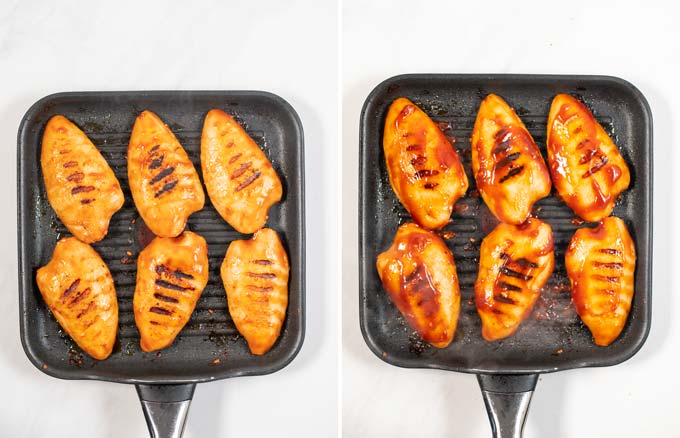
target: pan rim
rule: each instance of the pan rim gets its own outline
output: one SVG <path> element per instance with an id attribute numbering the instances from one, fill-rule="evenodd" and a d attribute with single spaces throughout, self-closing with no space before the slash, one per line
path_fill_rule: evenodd
<path id="1" fill-rule="evenodd" d="M 614 366 L 631 358 L 642 348 L 650 333 L 652 321 L 653 224 L 653 118 L 651 108 L 646 98 L 638 88 L 630 82 L 617 76 L 603 75 L 488 73 L 484 74 L 436 73 L 406 73 L 393 76 L 384 80 L 374 87 L 365 100 L 360 115 L 359 142 L 359 194 L 358 198 L 359 250 L 358 268 L 359 274 L 359 319 L 362 336 L 370 351 L 382 361 L 401 368 L 435 369 L 473 374 L 521 374 L 550 373 L 569 369 Z M 641 124 L 644 128 L 644 136 L 648 153 L 649 180 L 645 182 L 645 195 L 649 204 L 649 209 L 646 213 L 647 225 L 641 232 L 648 237 L 648 246 L 645 250 L 648 263 L 644 272 L 646 279 L 646 297 L 647 303 L 643 328 L 633 341 L 632 346 L 618 355 L 601 358 L 592 358 L 549 367 L 512 366 L 508 367 L 460 366 L 452 366 L 428 362 L 419 358 L 403 359 L 393 357 L 382 349 L 370 332 L 365 311 L 366 282 L 369 274 L 364 261 L 368 255 L 364 239 L 367 234 L 367 223 L 364 219 L 365 194 L 364 182 L 367 171 L 364 152 L 369 134 L 368 127 L 371 107 L 375 104 L 376 98 L 390 87 L 402 81 L 411 79 L 422 80 L 441 79 L 452 80 L 506 80 L 522 83 L 538 81 L 580 80 L 592 82 L 601 81 L 623 89 L 641 104 L 641 109 L 645 116 Z"/>
<path id="2" fill-rule="evenodd" d="M 280 96 L 271 92 L 262 90 L 130 90 L 126 91 L 65 91 L 48 94 L 32 104 L 24 114 L 19 125 L 17 139 L 17 218 L 19 318 L 20 338 L 23 350 L 30 362 L 39 370 L 49 376 L 65 380 L 98 380 L 116 383 L 135 384 L 176 384 L 199 383 L 235 377 L 267 375 L 278 371 L 289 365 L 300 352 L 306 335 L 306 292 L 305 187 L 304 131 L 299 115 L 289 102 Z M 298 256 L 300 268 L 300 279 L 299 305 L 296 309 L 299 329 L 291 337 L 291 346 L 282 357 L 266 365 L 250 364 L 239 369 L 221 371 L 217 367 L 214 372 L 197 372 L 187 377 L 173 377 L 135 378 L 104 375 L 91 372 L 83 367 L 61 368 L 44 367 L 45 363 L 35 349 L 27 332 L 28 318 L 24 291 L 30 282 L 27 242 L 30 237 L 24 226 L 29 211 L 26 207 L 26 194 L 23 188 L 26 182 L 26 177 L 23 165 L 25 158 L 23 140 L 31 120 L 38 110 L 53 101 L 64 98 L 119 97 L 173 97 L 179 94 L 190 96 L 259 97 L 269 100 L 291 118 L 292 128 L 289 132 L 295 140 L 299 158 L 295 174 L 290 176 L 295 178 L 299 183 L 299 200 L 300 208 L 296 210 L 295 215 L 300 227 L 294 234 L 299 242 L 300 247 Z"/>

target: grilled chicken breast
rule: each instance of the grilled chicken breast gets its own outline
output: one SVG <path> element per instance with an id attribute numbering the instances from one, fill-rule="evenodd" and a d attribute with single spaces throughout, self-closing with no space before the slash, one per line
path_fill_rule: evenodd
<path id="1" fill-rule="evenodd" d="M 554 268 L 553 236 L 551 228 L 548 224 L 537 219 L 530 219 L 522 225 L 500 224 L 482 241 L 480 252 L 480 264 L 478 276 L 475 286 L 475 299 L 478 312 L 482 321 L 482 336 L 488 341 L 498 340 L 512 335 L 532 310 Z"/>
<path id="2" fill-rule="evenodd" d="M 528 218 L 534 203 L 550 194 L 551 186 L 550 175 L 538 148 L 523 123 L 510 106 L 499 96 L 490 93 L 482 102 L 479 108 L 471 139 L 472 151 L 472 167 L 478 188 L 489 209 L 502 223 L 521 224 Z"/>
<path id="3" fill-rule="evenodd" d="M 252 354 L 261 355 L 270 350 L 278 338 L 284 321 L 288 302 L 289 263 L 287 255 L 276 232 L 266 227 L 255 233 L 250 240 L 236 240 L 229 245 L 221 269 L 221 274 L 227 297 L 229 312 L 238 330 L 246 340 Z"/>
<path id="4" fill-rule="evenodd" d="M 145 223 L 155 235 L 163 237 L 176 237 L 183 231 L 189 216 L 193 213 L 202 209 L 204 205 L 204 193 L 197 173 L 186 152 L 168 127 L 153 112 L 143 111 L 136 119 L 132 132 L 128 150 L 128 176 L 131 192 L 136 206 Z"/>
<path id="5" fill-rule="evenodd" d="M 265 154 L 245 131 L 231 116 L 220 110 L 214 108 L 206 115 L 201 140 L 201 163 L 203 176 L 209 197 L 216 210 L 233 228 L 242 233 L 250 234 L 263 227 L 267 220 L 269 208 L 282 198 L 282 186 L 279 178 Z"/>
<path id="6" fill-rule="evenodd" d="M 92 243 L 102 240 L 107 233 L 110 219 L 124 204 L 124 196 L 117 179 L 106 161 L 87 136 L 73 123 L 61 115 L 55 115 L 48 121 L 42 138 L 41 164 L 48 200 L 59 218 L 73 235 L 85 243 Z"/>
<path id="7" fill-rule="evenodd" d="M 606 346 L 612 343 L 620 334 L 626 322 L 631 306 L 634 290 L 634 275 L 636 259 L 635 246 L 623 221 L 616 217 L 607 217 L 594 228 L 583 228 L 576 231 L 570 242 L 565 255 L 565 264 L 572 288 L 572 300 L 580 317 L 590 330 L 597 345 Z"/>
<path id="8" fill-rule="evenodd" d="M 559 194 L 570 207 L 584 220 L 592 222 L 598 221 L 610 215 L 619 194 L 629 187 L 630 179 L 630 172 L 617 147 L 585 105 L 573 97 L 565 94 L 560 94 L 553 99 L 548 120 L 547 139 L 548 159 L 553 182 Z"/>
<path id="9" fill-rule="evenodd" d="M 386 163 L 391 185 L 397 197 L 418 224 L 429 229 L 439 229 L 448 223 L 455 203 L 467 191 L 468 181 L 459 157 L 453 146 L 435 123 L 421 110 L 407 98 L 398 98 L 391 104 L 385 122 L 383 142 Z"/>
<path id="10" fill-rule="evenodd" d="M 113 279 L 106 264 L 91 246 L 72 237 L 65 237 L 57 242 L 52 258 L 49 263 L 37 271 L 36 279 L 38 287 L 46 303 L 61 326 L 83 351 L 95 359 L 102 360 L 107 358 L 112 352 L 118 328 L 118 304 Z"/>
<path id="11" fill-rule="evenodd" d="M 141 336 L 141 348 L 148 352 L 168 347 L 189 320 L 197 302 L 208 281 L 208 251 L 206 241 L 197 234 L 188 231 L 175 238 L 155 237 L 139 255 L 137 265 L 137 279 L 133 302 L 135 321 Z"/>
<path id="12" fill-rule="evenodd" d="M 442 239 L 435 233 L 424 229 L 413 223 L 407 223 L 398 228 L 392 247 L 378 256 L 376 266 L 384 288 L 410 326 L 417 331 L 425 341 L 438 348 L 445 348 L 453 341 L 460 309 L 460 288 L 453 256 Z"/>

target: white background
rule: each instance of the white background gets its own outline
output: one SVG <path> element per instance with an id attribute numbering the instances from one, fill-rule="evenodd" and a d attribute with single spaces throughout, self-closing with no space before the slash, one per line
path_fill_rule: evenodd
<path id="1" fill-rule="evenodd" d="M 632 82 L 646 95 L 653 111 L 655 159 L 653 313 L 651 333 L 642 350 L 628 362 L 612 368 L 568 371 L 541 377 L 530 409 L 525 437 L 678 437 L 680 432 L 678 363 L 680 355 L 677 342 L 680 336 L 678 286 L 678 235 L 674 229 L 678 222 L 678 129 L 680 125 L 680 39 L 678 10 L 659 7 L 652 0 L 635 4 L 627 2 L 570 1 L 566 2 L 452 1 L 433 2 L 344 0 L 343 11 L 343 237 L 343 431 L 346 438 L 490 437 L 490 429 L 475 376 L 432 370 L 406 370 L 387 365 L 374 356 L 363 342 L 358 325 L 357 258 L 357 198 L 358 126 L 361 106 L 371 90 L 384 79 L 400 73 L 545 73 L 618 75 Z"/>
<path id="2" fill-rule="evenodd" d="M 90 381 L 63 381 L 49 377 L 33 367 L 23 353 L 19 340 L 16 243 L 16 134 L 22 116 L 34 101 L 52 92 L 84 90 L 211 89 L 257 89 L 271 91 L 285 98 L 298 112 L 304 125 L 306 149 L 307 325 L 306 338 L 300 354 L 287 368 L 270 376 L 239 378 L 198 385 L 189 415 L 186 437 L 258 437 L 273 436 L 334 437 L 337 425 L 337 169 L 337 9 L 314 1 L 263 2 L 245 7 L 219 1 L 165 3 L 148 1 L 70 2 L 3 0 L 0 4 L 0 144 L 5 152 L 0 162 L 0 202 L 5 212 L 0 218 L 0 240 L 5 248 L 0 254 L 0 338 L 0 437 L 148 437 L 139 401 L 133 386 Z"/>

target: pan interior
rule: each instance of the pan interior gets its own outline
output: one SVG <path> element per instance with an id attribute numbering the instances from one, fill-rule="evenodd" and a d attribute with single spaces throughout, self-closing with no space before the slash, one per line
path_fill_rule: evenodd
<path id="1" fill-rule="evenodd" d="M 26 115 L 19 132 L 20 285 L 22 342 L 31 361 L 43 371 L 60 378 L 88 378 L 130 382 L 184 382 L 273 372 L 286 365 L 295 356 L 301 345 L 304 331 L 303 224 L 302 132 L 296 113 L 286 102 L 272 94 L 256 92 L 133 92 L 129 93 L 68 93 L 49 96 L 35 104 Z M 144 225 L 132 201 L 127 178 L 126 155 L 130 132 L 136 116 L 144 109 L 152 110 L 167 123 L 185 149 L 200 175 L 200 137 L 204 115 L 212 108 L 220 108 L 233 115 L 267 154 L 284 184 L 284 199 L 270 209 L 267 225 L 278 232 L 287 250 L 290 262 L 289 305 L 286 320 L 279 339 L 270 352 L 262 356 L 251 355 L 243 338 L 238 334 L 229 315 L 225 293 L 220 276 L 220 266 L 230 241 L 251 237 L 238 233 L 225 222 L 213 208 L 207 195 L 205 209 L 190 216 L 186 229 L 202 235 L 208 243 L 210 275 L 208 283 L 190 320 L 171 346 L 158 352 L 146 353 L 141 351 L 132 306 L 136 275 L 136 258 L 141 249 L 153 236 Z M 119 302 L 119 332 L 113 354 L 106 360 L 97 361 L 84 354 L 61 329 L 46 307 L 35 282 L 36 270 L 48 262 L 58 239 L 69 234 L 47 202 L 39 161 L 42 133 L 47 120 L 54 114 L 63 114 L 79 126 L 99 149 L 116 174 L 125 195 L 124 207 L 112 217 L 107 238 L 93 245 L 107 264 L 113 276 Z"/>
<path id="2" fill-rule="evenodd" d="M 378 357 L 396 366 L 434 368 L 468 372 L 507 373 L 548 372 L 577 367 L 613 365 L 630 357 L 639 349 L 646 338 L 650 326 L 651 294 L 651 113 L 642 95 L 627 82 L 607 77 L 476 75 L 406 75 L 390 79 L 378 86 L 367 99 L 361 118 L 360 159 L 360 304 L 362 332 L 370 348 Z M 619 339 L 606 348 L 596 346 L 571 304 L 570 287 L 564 264 L 565 249 L 575 230 L 584 226 L 569 207 L 553 194 L 534 205 L 535 216 L 549 223 L 553 230 L 555 246 L 555 269 L 532 313 L 522 324 L 514 336 L 494 342 L 484 341 L 481 335 L 481 322 L 475 309 L 473 287 L 478 271 L 480 242 L 498 223 L 479 196 L 471 170 L 470 137 L 479 104 L 488 93 L 499 94 L 515 109 L 546 158 L 545 144 L 547 117 L 552 99 L 557 93 L 569 93 L 584 101 L 621 150 L 631 170 L 632 181 L 629 189 L 621 195 L 613 214 L 624 219 L 636 243 L 638 257 L 635 278 L 635 295 L 628 321 Z M 412 219 L 397 199 L 389 183 L 382 146 L 382 133 L 387 110 L 393 100 L 402 96 L 410 99 L 436 121 L 453 142 L 460 155 L 470 182 L 470 187 L 465 197 L 457 202 L 451 222 L 442 233 L 455 258 L 461 287 L 461 311 L 454 342 L 446 349 L 437 349 L 424 342 L 407 324 L 382 287 L 375 266 L 376 256 L 390 246 L 399 225 Z"/>

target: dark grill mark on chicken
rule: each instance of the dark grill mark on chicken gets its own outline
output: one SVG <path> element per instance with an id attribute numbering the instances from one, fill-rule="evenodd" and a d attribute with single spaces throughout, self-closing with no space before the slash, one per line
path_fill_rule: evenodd
<path id="1" fill-rule="evenodd" d="M 523 170 L 524 169 L 524 165 L 522 165 L 517 167 L 513 168 L 510 169 L 507 174 L 500 179 L 500 183 L 502 183 L 511 178 L 515 176 L 520 174 Z"/>
<path id="2" fill-rule="evenodd" d="M 496 169 L 501 169 L 509 165 L 520 157 L 520 153 L 518 152 L 514 152 L 516 153 L 509 154 L 497 162 Z"/>
<path id="3" fill-rule="evenodd" d="M 79 319 L 83 316 L 91 311 L 95 307 L 95 303 L 96 302 L 92 301 L 88 304 L 87 308 L 80 312 L 76 317 L 78 319 Z"/>
<path id="4" fill-rule="evenodd" d="M 193 290 L 194 288 L 190 286 L 185 287 L 160 279 L 158 279 L 154 282 L 157 286 L 171 290 L 179 291 L 182 292 L 188 290 Z"/>
<path id="5" fill-rule="evenodd" d="M 175 169 L 175 167 L 171 166 L 164 169 L 160 172 L 153 178 L 151 179 L 150 184 L 154 184 L 161 181 L 162 180 L 173 173 Z"/>
<path id="6" fill-rule="evenodd" d="M 160 145 L 156 145 L 152 147 L 150 151 L 151 152 L 153 152 L 159 149 L 160 147 Z"/>
<path id="7" fill-rule="evenodd" d="M 585 164 L 591 161 L 598 153 L 598 149 L 590 149 L 579 159 L 579 164 Z M 583 144 L 582 142 L 579 146 Z"/>
<path id="8" fill-rule="evenodd" d="M 252 263 L 260 265 L 269 265 L 273 264 L 273 262 L 269 260 L 263 259 L 261 260 L 253 260 Z"/>
<path id="9" fill-rule="evenodd" d="M 150 312 L 163 315 L 172 315 L 173 312 L 169 310 L 159 307 L 154 306 L 149 309 Z"/>
<path id="10" fill-rule="evenodd" d="M 93 198 L 86 198 L 88 199 L 83 199 L 79 202 L 82 204 L 88 204 L 93 202 L 96 200 Z"/>
<path id="11" fill-rule="evenodd" d="M 229 164 L 232 164 L 238 160 L 238 158 L 240 158 L 242 154 L 240 153 L 237 154 L 233 156 L 229 159 Z"/>
<path id="12" fill-rule="evenodd" d="M 159 191 L 155 193 L 154 197 L 157 198 L 163 194 L 170 191 L 178 184 L 178 180 L 174 180 L 165 184 L 164 185 Z"/>
<path id="13" fill-rule="evenodd" d="M 583 178 L 586 178 L 591 176 L 600 170 L 608 163 L 609 159 L 605 156 L 600 156 L 600 160 L 596 163 L 595 164 L 591 163 L 590 168 L 583 174 Z"/>
<path id="14" fill-rule="evenodd" d="M 158 293 L 154 293 L 154 297 L 159 300 L 165 302 L 174 303 L 178 303 L 179 301 L 175 298 L 171 297 Z"/>
<path id="15" fill-rule="evenodd" d="M 420 179 L 426 177 L 434 176 L 439 174 L 439 170 L 421 169 L 423 170 L 418 170 L 414 175 L 415 180 L 416 179 Z"/>
<path id="16" fill-rule="evenodd" d="M 518 265 L 523 268 L 528 268 L 526 267 L 533 268 L 539 268 L 538 264 L 535 263 L 530 261 L 525 258 L 519 258 L 514 262 Z"/>
<path id="17" fill-rule="evenodd" d="M 88 192 L 95 190 L 95 187 L 91 186 L 76 186 L 78 187 L 74 187 L 71 191 L 71 194 L 85 193 Z"/>
<path id="18" fill-rule="evenodd" d="M 68 305 L 69 309 L 84 299 L 88 296 L 91 290 L 89 287 L 78 293 L 77 293 L 75 297 L 73 299 Z"/>
<path id="19" fill-rule="evenodd" d="M 595 274 L 591 276 L 593 277 L 591 278 L 598 280 L 611 283 L 618 283 L 620 282 L 620 278 L 615 276 L 608 276 L 596 274 Z"/>
<path id="20" fill-rule="evenodd" d="M 80 182 L 84 177 L 84 173 L 79 171 L 72 174 L 67 177 L 67 180 L 73 182 L 71 181 Z"/>
<path id="21" fill-rule="evenodd" d="M 253 273 L 249 272 L 248 271 L 247 276 L 254 278 L 267 279 L 272 279 L 276 278 L 276 275 L 272 273 Z"/>
<path id="22" fill-rule="evenodd" d="M 175 277 L 179 279 L 188 279 L 190 280 L 194 278 L 194 276 L 190 274 L 185 273 L 179 270 L 176 270 L 171 274 Z"/>
<path id="23" fill-rule="evenodd" d="M 67 297 L 76 290 L 80 283 L 80 279 L 76 279 L 65 291 L 62 296 L 62 298 L 66 298 Z"/>
<path id="24" fill-rule="evenodd" d="M 421 155 L 418 156 L 414 158 L 409 162 L 414 166 L 419 166 L 423 165 L 427 162 L 427 158 L 425 156 Z"/>
<path id="25" fill-rule="evenodd" d="M 149 169 L 155 169 L 160 167 L 161 166 L 164 159 L 164 155 L 162 155 L 151 161 L 151 162 L 149 165 Z"/>
<path id="26" fill-rule="evenodd" d="M 603 249 L 599 249 L 598 251 L 602 253 L 621 256 L 621 252 L 619 250 L 610 248 L 607 248 Z"/>
<path id="27" fill-rule="evenodd" d="M 411 144 L 413 145 L 408 145 L 406 149 L 408 151 L 420 150 L 421 149 L 420 145 L 416 144 Z M 405 136 L 407 136 L 406 134 Z"/>
<path id="28" fill-rule="evenodd" d="M 235 192 L 238 192 L 242 190 L 251 184 L 258 178 L 262 175 L 260 171 L 256 171 L 247 178 L 236 187 Z"/>
<path id="29" fill-rule="evenodd" d="M 64 168 L 68 168 L 77 166 L 79 164 L 75 161 L 69 161 L 63 164 L 63 166 Z"/>
<path id="30" fill-rule="evenodd" d="M 500 294 L 496 294 L 495 296 L 494 294 L 494 300 L 502 303 L 514 305 L 515 303 L 515 301 L 513 299 Z"/>
<path id="31" fill-rule="evenodd" d="M 500 268 L 500 272 L 505 275 L 514 278 L 520 279 L 524 281 L 528 281 L 533 278 L 533 276 L 516 271 L 509 268 L 505 266 L 504 266 Z"/>
<path id="32" fill-rule="evenodd" d="M 600 268 L 604 268 L 616 270 L 620 270 L 624 268 L 622 263 L 613 262 L 609 263 L 610 262 L 604 262 L 594 261 L 593 264 L 596 267 Z"/>
<path id="33" fill-rule="evenodd" d="M 438 183 L 429 183 L 429 182 L 424 184 L 424 188 L 429 189 L 433 189 L 439 185 Z"/>
<path id="34" fill-rule="evenodd" d="M 518 292 L 522 292 L 522 288 L 519 287 L 509 283 L 502 281 L 498 281 L 498 285 L 500 289 Z"/>
<path id="35" fill-rule="evenodd" d="M 258 292 L 271 292 L 273 289 L 274 288 L 270 286 L 262 287 L 254 285 L 247 285 L 246 287 L 251 290 Z"/>
<path id="36" fill-rule="evenodd" d="M 231 174 L 230 179 L 235 179 L 239 177 L 245 173 L 250 167 L 253 164 L 249 161 L 250 162 L 243 163 Z"/>

